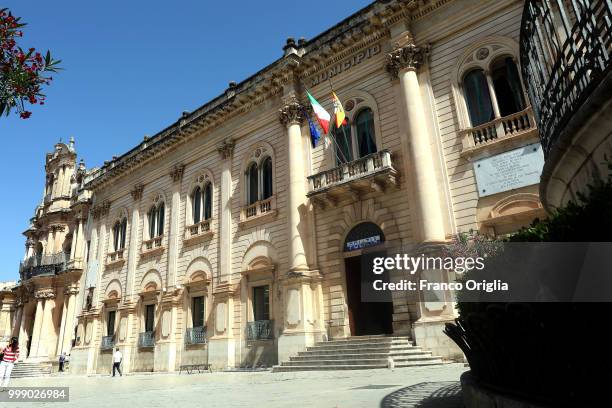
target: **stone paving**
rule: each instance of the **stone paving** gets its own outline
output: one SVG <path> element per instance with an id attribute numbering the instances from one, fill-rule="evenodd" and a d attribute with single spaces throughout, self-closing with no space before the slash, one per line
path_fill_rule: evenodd
<path id="1" fill-rule="evenodd" d="M 459 375 L 468 369 L 462 364 L 449 364 L 440 366 L 372 370 L 274 373 L 266 372 L 221 372 L 201 374 L 169 374 L 135 375 L 113 378 L 109 376 L 55 376 L 43 378 L 14 379 L 10 386 L 70 386 L 70 401 L 66 403 L 25 403 L 21 402 L 1 404 L 10 407 L 112 407 L 145 408 L 164 407 L 178 408 L 187 407 L 293 407 L 297 408 L 308 407 L 341 408 L 347 407 L 458 408 L 462 407 L 458 383 Z"/>

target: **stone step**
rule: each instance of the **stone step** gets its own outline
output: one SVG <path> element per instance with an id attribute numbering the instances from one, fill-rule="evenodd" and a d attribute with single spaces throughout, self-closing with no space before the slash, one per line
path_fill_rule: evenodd
<path id="1" fill-rule="evenodd" d="M 337 345 L 341 346 L 352 345 L 375 344 L 379 345 L 396 344 L 412 344 L 410 338 L 406 336 L 407 337 L 351 337 L 344 339 L 335 339 L 327 341 L 317 342 L 314 346 L 333 345 Z"/>
<path id="2" fill-rule="evenodd" d="M 323 348 L 332 350 L 334 349 L 357 348 L 380 348 L 403 347 L 412 347 L 412 343 L 407 341 L 397 340 L 397 341 L 386 343 L 372 343 L 368 342 L 358 343 L 347 343 L 343 344 L 333 343 L 320 343 L 313 346 L 308 347 L 308 349 L 317 348 Z"/>
<path id="3" fill-rule="evenodd" d="M 375 353 L 350 353 L 326 354 L 313 352 L 311 353 L 301 353 L 297 356 L 290 356 L 291 361 L 315 360 L 319 359 L 326 360 L 340 360 L 347 359 L 347 360 L 368 358 L 379 359 L 387 359 L 388 357 L 397 358 L 401 358 L 410 356 L 427 355 L 431 354 L 422 350 L 410 350 L 397 353 L 383 353 L 379 352 Z"/>
<path id="4" fill-rule="evenodd" d="M 387 366 L 387 359 L 375 359 L 359 358 L 361 359 L 341 360 L 291 360 L 280 364 L 283 366 L 303 366 L 320 365 L 324 366 L 331 365 L 337 365 L 341 366 L 348 365 L 382 365 Z M 421 361 L 432 361 L 441 362 L 441 358 L 428 355 L 421 355 L 419 356 L 412 356 L 399 358 L 394 360 L 396 367 L 398 363 Z"/>
<path id="5" fill-rule="evenodd" d="M 387 364 L 370 364 L 360 365 L 354 364 L 356 365 L 321 365 L 299 366 L 274 366 L 272 372 L 282 372 L 305 371 L 319 371 L 342 370 L 354 370 L 377 369 L 383 369 L 387 368 Z M 412 367 L 436 365 L 445 364 L 440 360 L 433 360 L 431 361 L 423 361 L 407 362 L 395 364 L 395 368 Z"/>
<path id="6" fill-rule="evenodd" d="M 49 363 L 47 363 L 18 362 L 14 367 L 11 376 L 13 378 L 38 377 L 50 375 L 52 370 L 52 365 Z"/>
<path id="7" fill-rule="evenodd" d="M 329 355 L 359 354 L 381 353 L 386 354 L 406 353 L 421 352 L 423 348 L 416 346 L 397 346 L 399 347 L 383 348 L 370 348 L 372 347 L 364 348 L 355 347 L 347 348 L 335 348 L 331 349 L 315 347 L 310 347 L 305 351 L 297 353 L 300 355 L 314 354 Z"/>

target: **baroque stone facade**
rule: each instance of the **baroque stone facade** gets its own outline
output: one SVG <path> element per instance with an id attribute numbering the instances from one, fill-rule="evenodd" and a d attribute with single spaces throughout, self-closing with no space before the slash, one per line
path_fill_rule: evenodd
<path id="1" fill-rule="evenodd" d="M 26 300 L 18 310 L 14 330 L 29 346 L 29 358 L 51 358 L 63 351 L 71 351 L 71 370 L 77 373 L 109 372 L 113 346 L 122 349 L 126 371 L 177 371 L 184 364 L 209 363 L 215 368 L 269 366 L 285 360 L 318 340 L 368 334 L 409 334 L 415 343 L 448 359 L 462 359 L 461 353 L 442 332 L 443 325 L 456 317 L 451 293 L 420 293 L 418 300 L 398 293 L 383 306 L 363 306 L 353 289 L 359 282 L 360 260 L 374 253 L 436 253 L 456 232 L 478 229 L 494 235 L 506 234 L 542 215 L 537 183 L 481 197 L 475 178 L 474 161 L 537 142 L 538 133 L 520 77 L 503 76 L 516 68 L 522 1 L 392 0 L 375 2 L 311 40 L 287 40 L 283 57 L 241 83 L 234 83 L 222 94 L 124 154 L 91 171 L 75 165 L 74 146 L 59 144 L 56 151 L 64 170 L 47 157 L 47 194 L 29 230 L 25 268 L 39 254 L 50 255 L 65 249 L 65 267 L 24 275 L 17 291 Z M 331 142 L 312 147 L 307 123 L 305 87 L 329 109 L 330 78 L 349 118 L 343 132 L 335 130 Z M 473 106 L 473 91 L 488 96 L 488 104 Z M 454 279 L 448 272 L 435 271 L 441 280 Z M 508 99 L 505 86 L 514 90 L 514 99 Z"/>

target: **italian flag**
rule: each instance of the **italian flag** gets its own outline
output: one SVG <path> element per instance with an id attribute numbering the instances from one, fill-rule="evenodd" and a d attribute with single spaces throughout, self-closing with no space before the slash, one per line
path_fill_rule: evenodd
<path id="1" fill-rule="evenodd" d="M 320 104 L 309 92 L 306 92 L 309 100 L 312 106 L 314 112 L 317 118 L 318 122 L 322 129 L 325 135 L 329 130 L 329 124 L 331 120 L 331 116 Z"/>

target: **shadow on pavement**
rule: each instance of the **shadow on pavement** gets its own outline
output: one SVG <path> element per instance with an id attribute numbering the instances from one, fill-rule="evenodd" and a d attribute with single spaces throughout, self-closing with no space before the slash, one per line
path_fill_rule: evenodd
<path id="1" fill-rule="evenodd" d="M 380 408 L 462 408 L 463 405 L 460 382 L 424 382 L 403 388 L 385 396 L 381 402 Z"/>

